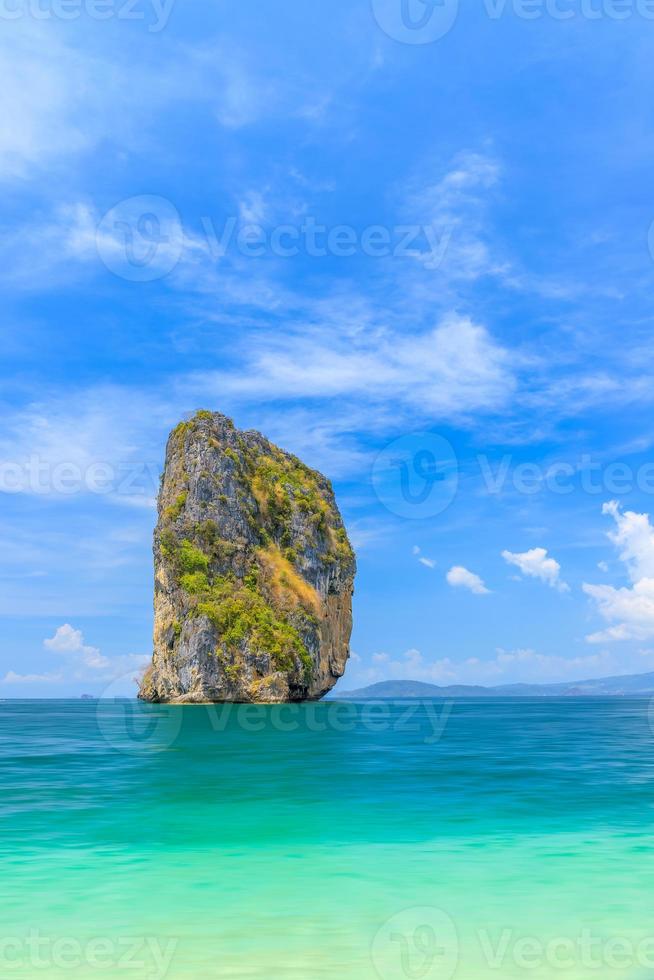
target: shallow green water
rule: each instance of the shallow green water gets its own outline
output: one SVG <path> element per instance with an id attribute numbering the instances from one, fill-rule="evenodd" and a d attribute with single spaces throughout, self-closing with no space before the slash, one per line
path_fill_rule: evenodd
<path id="1" fill-rule="evenodd" d="M 376 706 L 328 704 L 271 708 L 168 708 L 125 702 L 7 702 L 0 704 L 0 868 L 2 872 L 0 977 L 315 978 L 430 978 L 604 977 L 654 978 L 654 743 L 647 700 L 481 701 Z"/>

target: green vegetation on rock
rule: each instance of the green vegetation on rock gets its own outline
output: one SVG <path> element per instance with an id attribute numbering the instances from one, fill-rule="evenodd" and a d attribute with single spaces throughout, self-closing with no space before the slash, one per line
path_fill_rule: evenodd
<path id="1" fill-rule="evenodd" d="M 174 521 L 180 516 L 188 497 L 188 491 L 186 490 L 179 494 L 175 501 L 175 503 L 166 509 L 166 516 L 169 520 Z"/>
<path id="2" fill-rule="evenodd" d="M 293 670 L 299 663 L 307 676 L 311 673 L 312 661 L 297 629 L 291 625 L 283 614 L 276 611 L 260 592 L 258 586 L 258 577 L 253 571 L 241 582 L 232 575 L 209 577 L 209 558 L 196 544 L 184 538 L 177 546 L 169 547 L 168 553 L 182 589 L 192 600 L 191 609 L 195 614 L 206 616 L 215 628 L 221 643 L 231 654 L 237 654 L 244 641 L 253 649 L 269 655 L 277 670 Z"/>

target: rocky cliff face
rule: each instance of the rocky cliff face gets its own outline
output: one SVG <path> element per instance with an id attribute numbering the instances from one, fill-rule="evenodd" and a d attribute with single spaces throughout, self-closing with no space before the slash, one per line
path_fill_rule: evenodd
<path id="1" fill-rule="evenodd" d="M 228 417 L 201 411 L 190 421 L 179 424 L 169 438 L 159 500 L 159 517 L 154 540 L 155 574 L 154 660 L 143 679 L 138 697 L 154 702 L 276 702 L 318 699 L 328 692 L 343 673 L 348 659 L 355 560 L 329 481 L 255 432 L 239 432 Z"/>

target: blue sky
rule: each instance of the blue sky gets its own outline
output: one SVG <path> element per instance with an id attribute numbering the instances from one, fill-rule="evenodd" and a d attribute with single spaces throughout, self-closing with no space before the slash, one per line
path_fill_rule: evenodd
<path id="1" fill-rule="evenodd" d="M 331 477 L 359 557 L 353 651 L 343 689 L 392 676 L 449 682 L 555 681 L 654 669 L 654 534 L 647 515 L 654 510 L 652 288 L 654 26 L 645 3 L 575 0 L 521 6 L 517 1 L 430 5 L 381 0 L 265 4 L 114 2 L 26 0 L 0 10 L 4 109 L 0 129 L 2 333 L 0 575 L 0 697 L 52 697 L 134 688 L 131 679 L 151 651 L 153 503 L 168 430 L 197 407 L 223 410 L 241 427 L 257 428 Z"/>

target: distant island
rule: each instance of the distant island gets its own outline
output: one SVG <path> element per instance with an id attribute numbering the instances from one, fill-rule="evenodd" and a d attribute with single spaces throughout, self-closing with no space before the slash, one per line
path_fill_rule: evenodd
<path id="1" fill-rule="evenodd" d="M 474 698 L 519 697 L 562 697 L 605 696 L 626 697 L 654 695 L 654 672 L 640 674 L 611 676 L 606 678 L 551 684 L 514 684 L 489 687 L 470 685 L 440 686 L 418 681 L 402 680 L 387 680 L 358 690 L 333 692 L 331 698 L 341 700 L 356 700 L 470 697 Z"/>

